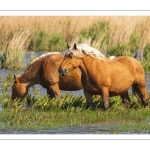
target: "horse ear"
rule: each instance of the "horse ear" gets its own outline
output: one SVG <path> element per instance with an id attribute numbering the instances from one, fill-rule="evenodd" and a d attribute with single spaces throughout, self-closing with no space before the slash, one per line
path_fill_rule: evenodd
<path id="1" fill-rule="evenodd" d="M 74 45 L 74 49 L 77 50 L 77 46 L 75 42 Z"/>
<path id="2" fill-rule="evenodd" d="M 15 82 L 20 82 L 16 75 L 14 73 L 14 78 Z"/>
<path id="3" fill-rule="evenodd" d="M 67 42 L 67 47 L 69 50 L 70 46 Z"/>
<path id="4" fill-rule="evenodd" d="M 16 79 L 16 75 L 14 73 L 14 79 Z"/>

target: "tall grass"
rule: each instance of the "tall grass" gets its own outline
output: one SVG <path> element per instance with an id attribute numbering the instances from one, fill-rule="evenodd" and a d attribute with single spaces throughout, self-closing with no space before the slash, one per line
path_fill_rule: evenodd
<path id="1" fill-rule="evenodd" d="M 31 31 L 24 29 L 21 30 L 15 33 L 13 37 L 8 41 L 6 41 L 5 46 L 3 48 L 3 54 L 1 60 L 1 68 L 8 69 L 18 70 L 19 69 L 22 67 L 22 61 L 24 57 L 25 52 L 29 49 L 28 48 L 30 41 L 29 37 L 31 36 Z"/>
<path id="2" fill-rule="evenodd" d="M 150 43 L 149 29 L 150 21 L 150 17 L 136 17 L 128 16 L 126 17 L 108 17 L 101 19 L 93 24 L 89 27 L 82 30 L 80 34 L 79 42 L 84 42 L 84 41 L 97 48 L 111 55 L 115 54 L 120 55 L 131 55 L 132 51 L 138 49 L 142 51 L 143 54 L 146 46 Z"/>
<path id="3" fill-rule="evenodd" d="M 106 55 L 133 55 L 133 50 L 137 49 L 141 50 L 142 54 L 148 53 L 147 49 L 150 42 L 150 16 L 0 16 L 0 51 L 6 53 L 10 48 L 11 54 L 7 54 L 12 63 L 11 57 L 13 54 L 14 48 L 12 45 L 22 44 L 20 43 L 25 41 L 24 40 L 25 37 L 20 38 L 21 36 L 20 30 L 21 31 L 24 29 L 28 30 L 32 36 L 25 34 L 28 40 L 24 44 L 26 50 L 35 51 L 66 51 L 66 43 L 74 43 L 72 42 L 80 43 L 85 42 L 96 48 L 100 49 L 101 51 L 106 53 Z M 24 47 L 20 48 L 19 46 L 15 46 L 16 52 L 18 54 L 14 54 L 16 58 L 12 64 L 15 64 L 15 60 L 21 60 L 22 56 L 21 51 Z M 11 63 L 8 62 L 6 66 Z M 6 59 L 5 56 L 4 54 L 4 59 Z"/>
<path id="4" fill-rule="evenodd" d="M 0 46 L 1 48 L 5 42 L 9 39 L 13 37 L 19 29 L 26 28 L 30 30 L 34 28 L 34 33 L 32 39 L 34 41 L 42 35 L 36 33 L 42 32 L 44 38 L 45 35 L 45 39 L 43 41 L 43 46 L 48 44 L 49 40 L 48 40 L 54 33 L 58 33 L 63 35 L 66 42 L 78 42 L 80 33 L 83 29 L 89 29 L 91 33 L 89 39 L 90 37 L 93 41 L 93 36 L 97 36 L 100 38 L 94 42 L 93 45 L 94 46 L 98 48 L 102 43 L 104 38 L 106 38 L 106 36 L 109 32 L 109 41 L 106 42 L 107 47 L 105 46 L 107 48 L 114 46 L 115 46 L 119 43 L 123 45 L 129 42 L 132 34 L 133 37 L 134 35 L 134 41 L 137 45 L 133 48 L 136 48 L 144 50 L 144 47 L 148 44 L 146 43 L 150 43 L 150 27 L 149 29 L 150 23 L 150 17 L 148 16 L 20 16 L 22 17 L 16 16 L 3 16 L 5 17 L 0 17 L 1 24 L 0 25 Z M 96 31 L 94 29 L 90 27 L 94 24 L 95 24 Z M 97 30 L 98 32 L 97 31 L 96 35 L 94 34 Z M 36 44 L 40 44 L 38 43 L 33 43 Z M 98 24 L 96 23 L 99 22 Z M 32 44 L 31 47 L 32 49 Z"/>

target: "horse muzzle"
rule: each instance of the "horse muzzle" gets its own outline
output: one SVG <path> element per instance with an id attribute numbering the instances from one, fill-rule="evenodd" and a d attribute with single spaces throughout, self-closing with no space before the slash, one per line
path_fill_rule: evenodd
<path id="1" fill-rule="evenodd" d="M 66 76 L 68 74 L 68 70 L 67 69 L 59 68 L 59 74 L 62 76 Z"/>

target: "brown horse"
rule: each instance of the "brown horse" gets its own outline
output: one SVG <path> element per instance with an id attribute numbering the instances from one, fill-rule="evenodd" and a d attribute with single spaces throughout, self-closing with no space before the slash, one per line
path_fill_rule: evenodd
<path id="1" fill-rule="evenodd" d="M 68 51 L 65 56 L 65 58 L 61 65 L 59 70 L 60 74 L 64 76 L 78 67 L 80 68 L 82 72 L 81 81 L 83 86 L 87 104 L 87 108 L 92 107 L 92 95 L 95 94 L 100 94 L 102 97 L 104 105 L 106 111 L 109 107 L 109 97 L 114 96 L 121 95 L 122 100 L 126 107 L 129 108 L 130 106 L 130 99 L 128 93 L 129 88 L 132 86 L 133 90 L 139 100 L 141 100 L 145 108 L 148 104 L 148 97 L 146 91 L 146 85 L 145 74 L 142 66 L 139 61 L 134 58 L 127 56 L 121 56 L 112 60 L 107 60 L 99 57 L 100 54 L 95 49 L 91 47 L 86 44 L 82 44 L 78 46 L 75 43 L 70 49 L 68 46 Z"/>
<path id="2" fill-rule="evenodd" d="M 74 69 L 76 70 L 71 71 L 69 75 L 65 77 L 60 76 L 58 70 L 58 69 L 64 58 L 65 57 L 59 54 L 61 53 L 55 53 L 47 53 L 32 61 L 28 68 L 20 75 L 16 77 L 14 74 L 14 83 L 12 86 L 12 94 L 11 99 L 21 98 L 21 99 L 25 97 L 28 93 L 28 91 L 29 87 L 36 84 L 40 84 L 43 87 L 47 89 L 47 94 L 51 97 L 56 97 L 56 98 L 60 96 L 60 88 L 61 90 L 70 91 L 74 91 L 79 90 L 83 88 L 81 82 L 81 72 L 79 68 Z"/>

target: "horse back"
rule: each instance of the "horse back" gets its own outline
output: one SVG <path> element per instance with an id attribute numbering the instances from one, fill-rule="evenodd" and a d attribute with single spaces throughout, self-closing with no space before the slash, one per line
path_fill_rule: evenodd
<path id="1" fill-rule="evenodd" d="M 143 74 L 144 74 L 144 70 L 140 62 L 141 61 L 139 61 L 136 59 L 132 57 L 128 56 L 121 56 L 116 59 L 113 60 L 117 62 L 118 62 L 125 66 L 127 66 L 125 67 L 131 70 L 135 72 L 134 73 L 138 74 L 136 75 Z"/>
<path id="2" fill-rule="evenodd" d="M 93 93 L 97 93 L 104 87 L 108 87 L 110 92 L 113 93 L 121 93 L 127 91 L 132 85 L 133 84 L 145 85 L 145 75 L 144 70 L 140 62 L 134 58 L 127 56 L 121 56 L 112 60 L 104 60 L 94 59 L 90 57 L 89 57 L 82 59 L 84 64 L 85 66 L 86 64 L 86 69 L 88 76 L 88 82 L 84 77 L 82 80 L 84 87 L 85 88 L 89 91 L 92 91 Z M 91 63 L 87 63 L 88 60 Z"/>

